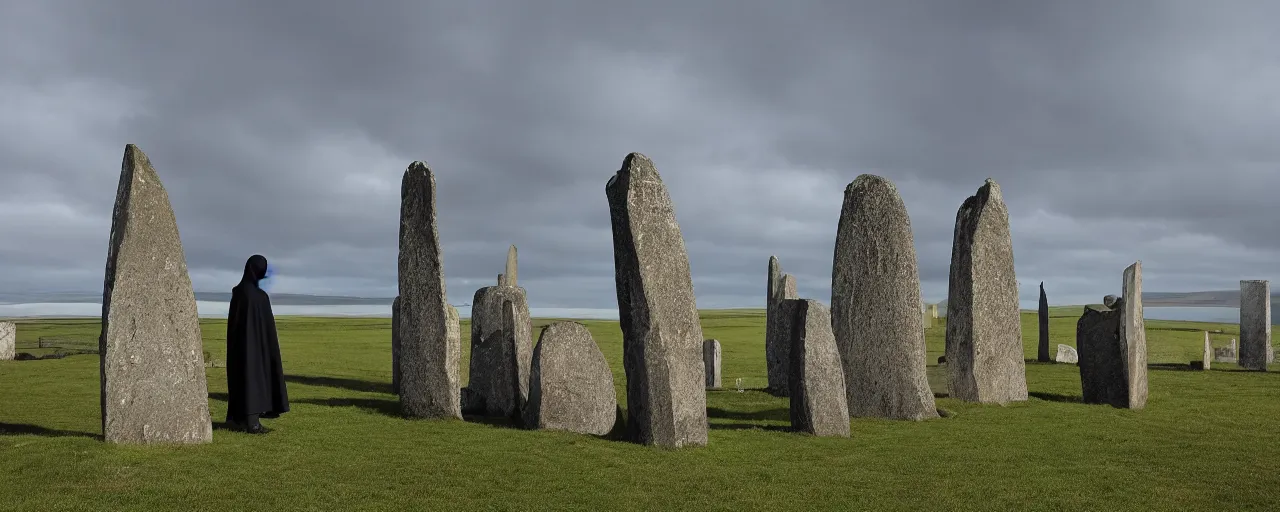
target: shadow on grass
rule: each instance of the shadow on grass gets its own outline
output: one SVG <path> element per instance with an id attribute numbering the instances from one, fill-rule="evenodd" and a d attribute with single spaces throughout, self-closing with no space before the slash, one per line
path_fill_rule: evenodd
<path id="1" fill-rule="evenodd" d="M 792 432 L 791 426 L 775 425 L 763 425 L 747 423 L 710 423 L 709 428 L 713 430 L 757 430 L 779 432 Z"/>
<path id="2" fill-rule="evenodd" d="M 1177 363 L 1158 363 L 1154 364 L 1148 364 L 1148 370 L 1167 371 L 1202 371 L 1202 370 L 1194 368 L 1189 364 Z"/>
<path id="3" fill-rule="evenodd" d="M 1083 397 L 1081 396 L 1059 394 L 1055 393 L 1035 392 L 1029 392 L 1028 395 L 1041 400 L 1068 403 L 1083 403 Z"/>
<path id="4" fill-rule="evenodd" d="M 26 424 L 4 423 L 0 423 L 0 436 L 23 435 L 34 435 L 44 437 L 84 437 L 98 440 L 102 439 L 102 435 L 85 432 L 51 429 L 35 425 Z"/>
<path id="5" fill-rule="evenodd" d="M 225 402 L 229 401 L 229 393 L 209 393 L 209 399 Z"/>
<path id="6" fill-rule="evenodd" d="M 496 416 L 489 416 L 481 414 L 464 413 L 463 418 L 465 422 L 480 424 L 498 428 L 503 428 L 519 430 L 524 430 L 523 423 L 519 418 L 513 417 L 509 418 Z"/>
<path id="7" fill-rule="evenodd" d="M 390 383 L 377 382 L 354 379 L 318 376 L 290 375 L 285 374 L 285 381 L 291 383 L 338 388 L 353 391 L 393 394 Z"/>
<path id="8" fill-rule="evenodd" d="M 707 409 L 707 417 L 714 418 L 740 420 L 772 420 L 790 422 L 790 411 L 786 408 L 778 408 L 752 412 L 729 411 L 721 408 L 711 407 Z"/>
<path id="9" fill-rule="evenodd" d="M 401 408 L 398 400 L 358 398 L 318 398 L 316 399 L 294 399 L 289 401 L 292 403 L 327 406 L 328 407 L 354 407 L 364 411 L 391 417 L 402 418 Z"/>

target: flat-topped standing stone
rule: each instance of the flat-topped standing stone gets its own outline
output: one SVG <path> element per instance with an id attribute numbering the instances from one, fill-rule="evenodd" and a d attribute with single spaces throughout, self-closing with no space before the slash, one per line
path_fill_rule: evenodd
<path id="1" fill-rule="evenodd" d="M 1240 313 L 1239 327 L 1240 333 L 1238 363 L 1244 369 L 1266 371 L 1269 360 L 1268 353 L 1271 342 L 1271 329 L 1269 280 L 1241 280 L 1240 285 Z"/>
<path id="2" fill-rule="evenodd" d="M 966 401 L 985 403 L 1003 403 L 1028 399 L 1017 284 L 1014 268 L 1014 258 L 1007 212 L 999 185 L 993 179 L 987 179 L 974 195 L 964 201 L 957 213 L 950 270 L 946 339 L 950 397 Z"/>
<path id="3" fill-rule="evenodd" d="M 790 335 L 780 327 L 783 323 L 779 318 L 779 306 L 783 300 L 797 298 L 797 294 L 794 277 L 783 273 L 776 256 L 770 256 L 768 263 L 768 279 L 766 303 L 766 324 L 765 343 L 768 385 L 770 392 L 778 396 L 787 396 L 789 388 L 787 373 L 789 363 Z"/>
<path id="4" fill-rule="evenodd" d="M 0 322 L 0 360 L 13 360 L 16 355 L 16 325 L 12 322 Z"/>
<path id="5" fill-rule="evenodd" d="M 1049 313 L 1047 297 L 1044 288 L 1044 283 L 1041 281 L 1038 308 L 1038 325 L 1039 329 L 1038 338 L 1038 349 L 1037 360 L 1040 362 L 1050 362 L 1049 335 Z"/>
<path id="6" fill-rule="evenodd" d="M 102 423 L 104 440 L 111 443 L 184 444 L 212 442 L 212 434 L 201 335 L 195 299 L 175 218 L 166 192 L 146 155 L 131 143 L 126 146 L 113 214 L 109 249 L 105 270 L 101 334 L 99 339 Z"/>
<path id="7" fill-rule="evenodd" d="M 935 319 L 939 319 L 939 311 L 938 304 L 929 304 L 929 311 L 931 318 Z"/>
<path id="8" fill-rule="evenodd" d="M 715 339 L 704 340 L 703 347 L 703 352 L 704 370 L 707 389 L 718 389 L 722 387 L 721 370 L 721 347 L 719 341 Z"/>
<path id="9" fill-rule="evenodd" d="M 921 307 L 922 325 L 923 329 L 928 329 L 933 328 L 933 321 L 934 317 L 930 313 L 929 308 L 927 304 L 922 303 Z"/>
<path id="10" fill-rule="evenodd" d="M 1124 275 L 1123 297 L 1112 301 L 1112 307 L 1087 307 L 1077 325 L 1077 343 L 1083 398 L 1085 403 L 1109 404 L 1121 408 L 1142 409 L 1145 405 L 1147 394 L 1145 331 L 1142 313 L 1141 290 L 1141 263 L 1137 262 L 1126 269 Z"/>
<path id="11" fill-rule="evenodd" d="M 423 162 L 416 161 L 409 166 L 403 176 L 398 268 L 399 278 L 399 295 L 402 301 L 400 363 L 401 372 L 400 401 L 403 412 L 409 417 L 432 418 L 461 418 L 459 379 L 459 350 L 456 333 L 450 340 L 450 330 L 456 331 L 456 319 L 450 323 L 451 306 L 447 304 L 443 264 L 436 221 L 436 193 L 434 175 Z"/>
<path id="12" fill-rule="evenodd" d="M 694 296 L 687 253 L 670 198 L 652 162 L 640 153 L 631 153 L 625 159 L 621 168 L 606 186 L 613 232 L 616 288 L 624 349 L 624 367 L 627 378 L 627 434 L 633 441 L 648 445 L 675 447 L 706 444 L 708 428 L 702 350 L 703 337 Z"/>
<path id="13" fill-rule="evenodd" d="M 829 309 L 816 300 L 788 299 L 780 308 L 791 317 L 790 326 L 792 347 L 789 353 L 791 360 L 789 375 L 790 395 L 790 417 L 793 430 L 820 436 L 848 437 L 850 433 L 849 413 L 845 387 L 843 366 L 831 327 Z"/>
<path id="14" fill-rule="evenodd" d="M 505 285 L 482 288 L 476 291 L 472 301 L 470 362 L 468 387 L 472 393 L 472 399 L 483 401 L 485 415 L 507 417 L 518 413 L 518 405 L 528 398 L 528 379 L 533 350 L 531 321 L 525 288 Z M 512 303 L 514 310 L 514 332 L 507 332 L 504 320 L 504 303 Z M 519 362 L 514 368 L 508 362 L 513 360 Z M 505 282 L 512 283 L 509 277 Z"/>
<path id="15" fill-rule="evenodd" d="M 917 315 L 920 293 L 917 263 L 910 222 L 906 209 L 894 185 L 884 178 L 863 174 L 846 188 L 834 253 L 831 310 L 833 331 L 843 363 L 849 413 L 853 416 L 919 420 L 938 417 L 933 394 L 927 382 L 924 332 Z"/>
<path id="16" fill-rule="evenodd" d="M 523 411 L 523 423 L 528 428 L 572 431 L 585 434 L 604 435 L 610 432 L 615 423 L 617 404 L 612 373 L 603 354 L 585 326 L 574 322 L 555 322 L 543 328 L 534 352 L 530 374 L 529 399 Z"/>
<path id="17" fill-rule="evenodd" d="M 1055 362 L 1062 363 L 1078 364 L 1079 360 L 1077 349 L 1068 345 L 1059 344 L 1057 348 L 1057 353 L 1055 358 Z"/>
<path id="18" fill-rule="evenodd" d="M 1202 366 L 1202 370 L 1211 370 L 1211 363 L 1214 357 L 1214 353 L 1210 338 L 1209 331 L 1204 331 L 1204 344 L 1202 358 L 1203 361 Z"/>
<path id="19" fill-rule="evenodd" d="M 400 363 L 400 328 L 399 324 L 400 320 L 401 299 L 398 295 L 393 301 L 392 308 L 391 344 L 392 346 L 392 390 L 393 394 L 399 394 L 401 376 Z"/>

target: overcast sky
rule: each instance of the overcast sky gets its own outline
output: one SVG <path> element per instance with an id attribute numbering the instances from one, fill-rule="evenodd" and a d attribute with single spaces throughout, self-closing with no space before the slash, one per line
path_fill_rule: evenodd
<path id="1" fill-rule="evenodd" d="M 629 151 L 651 156 L 669 189 L 687 245 L 699 307 L 763 306 L 768 255 L 776 254 L 805 297 L 829 300 L 834 241 L 844 186 L 864 172 L 895 181 L 911 215 L 925 300 L 944 300 L 956 209 L 988 176 L 1000 182 L 1009 208 L 1022 300 L 1033 301 L 1043 280 L 1053 303 L 1083 303 L 1119 291 L 1123 267 L 1142 259 L 1146 291 L 1236 290 L 1240 279 L 1276 279 L 1280 260 L 1280 29 L 1280 2 L 1175 0 L 937 1 L 457 1 L 3 0 L 0 10 L 0 287 L 7 292 L 100 291 L 123 145 L 135 142 L 151 157 L 171 197 L 195 289 L 224 292 L 237 282 L 247 256 L 261 252 L 278 270 L 274 292 L 384 296 L 395 294 L 400 179 L 411 160 L 425 160 L 434 172 L 449 299 L 461 304 L 501 273 L 508 244 L 520 247 L 520 279 L 534 307 L 616 307 L 605 184 Z"/>

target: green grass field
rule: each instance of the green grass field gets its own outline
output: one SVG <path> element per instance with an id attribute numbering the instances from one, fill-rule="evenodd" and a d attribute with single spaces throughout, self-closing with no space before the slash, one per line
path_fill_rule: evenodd
<path id="1" fill-rule="evenodd" d="M 1004 406 L 981 406 L 939 397 L 938 406 L 952 413 L 951 417 L 924 422 L 853 419 L 850 439 L 815 438 L 788 432 L 788 401 L 758 391 L 766 384 L 762 310 L 704 311 L 704 336 L 722 341 L 724 390 L 707 392 L 710 446 L 673 451 L 565 433 L 518 430 L 498 424 L 403 419 L 390 389 L 390 319 L 280 318 L 279 329 L 293 412 L 265 423 L 276 430 L 265 437 L 217 430 L 212 444 L 188 447 L 113 446 L 99 442 L 98 357 L 86 354 L 38 361 L 0 361 L 0 501 L 0 510 L 656 510 L 1277 510 L 1280 503 L 1280 372 L 1256 373 L 1217 363 L 1210 372 L 1185 371 L 1186 362 L 1200 359 L 1203 330 L 1222 330 L 1212 338 L 1219 347 L 1237 335 L 1237 326 L 1148 321 L 1150 399 L 1144 411 L 1081 404 L 1077 366 L 1027 363 L 1030 401 Z M 39 338 L 96 341 L 98 320 L 20 321 L 18 352 L 45 353 L 53 350 L 33 348 Z M 586 322 L 612 365 L 620 403 L 625 401 L 620 332 L 616 322 Z M 946 393 L 945 369 L 934 364 L 943 351 L 943 328 L 940 320 L 927 332 L 931 385 L 940 396 Z M 1053 309 L 1052 342 L 1073 345 L 1079 306 Z M 211 415 L 220 422 L 225 413 L 225 371 L 208 369 Z M 215 360 L 223 358 L 225 325 L 219 320 L 202 321 L 206 348 Z M 1036 357 L 1036 317 L 1023 313 L 1026 357 Z M 462 380 L 466 380 L 469 325 L 464 321 Z M 744 379 L 745 393 L 732 389 L 737 378 Z"/>

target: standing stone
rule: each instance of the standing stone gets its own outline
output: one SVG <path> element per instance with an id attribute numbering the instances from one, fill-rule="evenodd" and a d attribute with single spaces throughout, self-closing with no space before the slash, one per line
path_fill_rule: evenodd
<path id="1" fill-rule="evenodd" d="M 701 359 L 703 336 L 695 300 L 686 249 L 670 198 L 652 161 L 638 153 L 630 153 L 606 187 L 614 241 L 615 279 L 624 349 L 624 368 L 627 376 L 628 436 L 637 443 L 669 447 L 706 445 L 708 429 L 704 371 Z"/>
<path id="2" fill-rule="evenodd" d="M 508 285 L 480 288 L 472 298 L 471 338 L 468 388 L 478 410 L 480 402 L 484 404 L 483 415 L 509 417 L 518 412 L 518 404 L 528 399 L 528 379 L 533 349 L 530 314 L 525 289 L 510 285 L 511 279 L 507 278 Z M 510 302 L 513 306 L 515 314 L 512 333 L 507 331 L 504 319 L 504 304 Z M 519 363 L 513 367 L 508 363 L 513 360 Z"/>
<path id="3" fill-rule="evenodd" d="M 1211 370 L 1211 363 L 1214 357 L 1214 353 L 1210 338 L 1209 331 L 1204 331 L 1204 344 L 1202 358 L 1203 362 L 1202 367 L 1203 370 Z"/>
<path id="4" fill-rule="evenodd" d="M 950 272 L 946 336 L 950 396 L 964 401 L 1001 404 L 1013 401 L 1024 401 L 1028 399 L 1017 284 L 1014 268 L 1014 258 L 1007 212 L 999 185 L 988 178 L 978 192 L 964 201 L 957 213 Z"/>
<path id="5" fill-rule="evenodd" d="M 770 256 L 768 263 L 768 279 L 766 303 L 766 337 L 765 342 L 768 385 L 770 392 L 778 396 L 787 396 L 789 388 L 787 373 L 789 362 L 790 337 L 788 332 L 781 328 L 784 322 L 780 316 L 779 308 L 782 300 L 798 298 L 794 277 L 783 273 L 776 256 Z"/>
<path id="6" fill-rule="evenodd" d="M 1038 308 L 1038 325 L 1039 329 L 1038 344 L 1038 351 L 1037 360 L 1040 362 L 1050 362 L 1049 335 L 1049 311 L 1047 297 L 1045 291 L 1043 282 L 1041 281 Z"/>
<path id="7" fill-rule="evenodd" d="M 1114 295 L 1106 295 L 1103 299 L 1103 305 L 1107 308 L 1112 308 L 1118 302 L 1119 298 Z"/>
<path id="8" fill-rule="evenodd" d="M 401 377 L 400 360 L 400 321 L 401 299 L 398 295 L 393 301 L 392 308 L 391 342 L 392 348 L 392 390 L 393 394 L 399 394 Z"/>
<path id="9" fill-rule="evenodd" d="M 16 325 L 12 322 L 0 322 L 0 360 L 13 360 L 16 355 Z"/>
<path id="10" fill-rule="evenodd" d="M 925 340 L 916 310 L 920 301 L 919 277 L 910 221 L 905 207 L 894 185 L 884 178 L 863 174 L 846 188 L 834 252 L 831 310 L 833 331 L 843 363 L 848 409 L 852 416 L 920 420 L 938 417 L 933 394 L 926 377 Z"/>
<path id="11" fill-rule="evenodd" d="M 1147 391 L 1145 331 L 1142 313 L 1141 290 L 1141 263 L 1137 262 L 1126 269 L 1124 274 L 1123 297 L 1112 301 L 1112 306 L 1088 306 L 1077 324 L 1077 343 L 1084 403 L 1108 404 L 1122 408 L 1141 409 L 1146 405 Z"/>
<path id="12" fill-rule="evenodd" d="M 933 318 L 930 314 L 929 308 L 927 304 L 922 303 L 921 307 L 922 321 L 922 327 L 925 329 L 929 329 L 933 327 Z"/>
<path id="13" fill-rule="evenodd" d="M 929 304 L 929 313 L 931 318 L 935 319 L 939 319 L 939 309 L 938 304 Z"/>
<path id="14" fill-rule="evenodd" d="M 791 361 L 789 374 L 790 398 L 790 417 L 793 430 L 820 436 L 850 437 L 850 427 L 848 405 L 845 393 L 844 370 L 831 328 L 829 309 L 816 300 L 788 299 L 782 304 L 783 313 L 791 316 Z"/>
<path id="15" fill-rule="evenodd" d="M 704 370 L 707 389 L 718 389 L 722 387 L 721 372 L 721 347 L 719 341 L 714 339 L 704 341 L 703 352 Z"/>
<path id="16" fill-rule="evenodd" d="M 509 248 L 507 255 L 505 266 L 505 271 L 502 275 L 506 286 L 518 286 L 518 274 L 517 251 L 516 245 L 512 244 Z"/>
<path id="17" fill-rule="evenodd" d="M 436 221 L 436 188 L 433 174 L 423 162 L 414 161 L 403 174 L 398 268 L 399 278 L 399 295 L 402 299 L 400 365 L 401 371 L 400 394 L 401 407 L 406 416 L 424 418 L 460 418 L 459 355 L 458 342 L 450 338 L 451 330 L 456 331 L 456 311 L 447 303 L 443 264 Z M 454 321 L 450 322 L 450 310 L 455 311 Z"/>
<path id="18" fill-rule="evenodd" d="M 604 435 L 612 431 L 616 418 L 617 404 L 612 372 L 605 358 L 587 328 L 579 323 L 563 321 L 553 323 L 543 328 L 533 355 L 529 387 L 529 399 L 523 411 L 523 422 L 526 428 L 570 431 L 592 435 Z"/>
<path id="19" fill-rule="evenodd" d="M 1059 344 L 1057 348 L 1057 353 L 1055 358 L 1055 362 L 1062 363 L 1078 364 L 1079 360 L 1078 351 L 1073 347 L 1063 344 Z"/>
<path id="20" fill-rule="evenodd" d="M 1240 315 L 1239 326 L 1240 334 L 1238 364 L 1245 369 L 1263 371 L 1267 371 L 1268 357 L 1268 349 L 1271 343 L 1271 318 L 1269 282 L 1265 280 L 1241 280 L 1240 285 Z"/>
<path id="21" fill-rule="evenodd" d="M 497 286 L 505 286 L 505 281 L 504 274 L 499 273 L 501 274 L 498 274 L 496 284 L 497 282 Z"/>
<path id="22" fill-rule="evenodd" d="M 1238 342 L 1234 337 L 1230 342 L 1230 353 L 1231 353 L 1230 357 L 1238 359 L 1239 355 L 1239 351 Z"/>
<path id="23" fill-rule="evenodd" d="M 170 444 L 211 443 L 212 429 L 208 407 L 208 394 L 201 335 L 196 303 L 175 218 L 166 192 L 147 156 L 132 143 L 126 147 L 113 214 L 109 250 L 106 262 L 101 333 L 99 343 L 102 424 L 104 440 L 111 443 Z"/>

